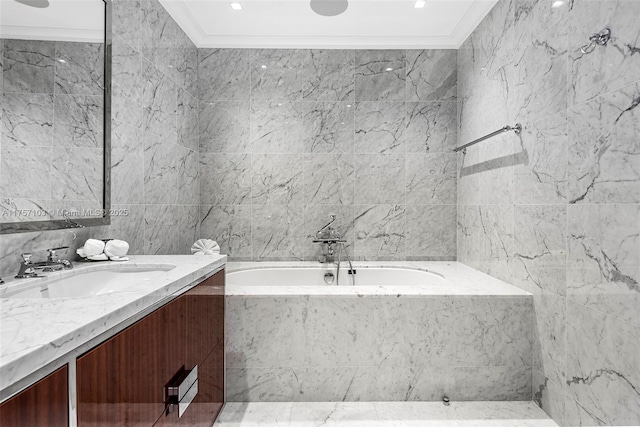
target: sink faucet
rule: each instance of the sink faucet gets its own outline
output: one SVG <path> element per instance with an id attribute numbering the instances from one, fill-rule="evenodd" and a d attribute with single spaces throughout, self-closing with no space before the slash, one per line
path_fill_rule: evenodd
<path id="1" fill-rule="evenodd" d="M 331 226 L 336 221 L 336 215 L 330 215 L 330 221 L 318 231 L 316 233 L 313 243 L 319 243 L 323 245 L 323 253 L 318 257 L 318 261 L 321 263 L 331 262 L 333 260 L 335 253 L 334 245 L 345 243 L 347 242 L 341 238 L 341 234 Z"/>
<path id="2" fill-rule="evenodd" d="M 32 253 L 21 253 L 22 259 L 19 270 L 15 278 L 28 278 L 39 277 L 36 270 L 40 270 L 46 272 L 56 271 L 64 269 L 69 269 L 73 268 L 73 264 L 68 259 L 58 259 L 57 251 L 68 249 L 68 247 L 60 247 L 56 248 L 48 249 L 48 256 L 46 261 L 38 262 L 31 262 Z"/>

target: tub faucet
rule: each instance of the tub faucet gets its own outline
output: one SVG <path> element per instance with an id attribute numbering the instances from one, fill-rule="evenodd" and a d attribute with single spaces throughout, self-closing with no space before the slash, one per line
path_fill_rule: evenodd
<path id="1" fill-rule="evenodd" d="M 323 263 L 332 262 L 335 255 L 335 250 L 334 245 L 345 243 L 347 242 L 341 238 L 341 234 L 331 226 L 336 221 L 336 215 L 330 215 L 330 222 L 317 231 L 314 240 L 311 242 L 321 244 L 323 248 L 322 253 L 318 258 L 319 263 Z"/>
<path id="2" fill-rule="evenodd" d="M 15 277 L 16 278 L 28 278 L 39 277 L 36 270 L 40 270 L 46 272 L 56 271 L 64 269 L 69 269 L 73 268 L 73 264 L 68 260 L 58 258 L 57 251 L 68 249 L 68 247 L 61 247 L 57 248 L 48 249 L 48 256 L 46 261 L 36 262 L 31 261 L 32 253 L 21 253 L 22 259 L 19 270 Z"/>

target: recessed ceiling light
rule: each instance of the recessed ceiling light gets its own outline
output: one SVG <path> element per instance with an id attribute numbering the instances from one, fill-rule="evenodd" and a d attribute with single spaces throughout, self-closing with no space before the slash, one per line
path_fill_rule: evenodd
<path id="1" fill-rule="evenodd" d="M 557 8 L 563 6 L 565 3 L 565 1 L 561 0 L 556 0 L 552 5 L 553 8 Z"/>
<path id="2" fill-rule="evenodd" d="M 238 11 L 243 9 L 241 3 L 237 2 L 231 2 L 230 5 L 232 9 Z"/>
<path id="3" fill-rule="evenodd" d="M 414 8 L 424 8 L 426 3 L 426 1 L 424 0 L 416 0 L 414 4 Z"/>

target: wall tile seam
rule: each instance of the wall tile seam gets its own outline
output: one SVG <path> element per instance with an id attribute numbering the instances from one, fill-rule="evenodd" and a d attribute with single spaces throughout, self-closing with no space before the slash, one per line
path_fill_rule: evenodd
<path id="1" fill-rule="evenodd" d="M 638 330 L 638 334 L 640 335 L 640 324 L 635 324 L 629 321 L 615 316 L 609 313 L 607 313 L 590 306 L 588 306 L 572 299 L 568 295 L 566 299 L 567 307 L 569 303 L 577 305 L 582 309 L 595 312 L 602 316 L 603 315 L 614 320 L 625 324 L 629 326 L 634 329 Z M 569 326 L 569 321 L 568 316 L 565 316 L 567 324 Z"/>
<path id="2" fill-rule="evenodd" d="M 139 56 L 141 61 L 141 70 L 144 63 L 142 61 L 146 61 L 147 63 L 152 65 L 155 69 L 159 71 L 174 84 L 179 88 L 190 94 L 194 99 L 198 100 L 197 96 L 192 93 L 188 88 L 181 85 L 170 75 L 166 73 L 149 59 L 146 55 L 144 55 L 140 49 L 137 49 L 130 44 L 118 34 L 114 32 L 113 37 L 118 39 L 120 43 L 124 44 Z M 119 54 L 115 51 L 111 53 L 115 56 Z M 112 43 L 112 50 L 113 48 L 113 41 Z M 198 67 L 197 66 L 196 71 Z"/>
<path id="3" fill-rule="evenodd" d="M 569 421 L 575 421 L 573 420 L 568 420 L 567 418 L 566 403 L 568 399 L 574 402 L 579 406 L 591 417 L 603 423 L 602 425 L 607 425 L 606 421 L 601 419 L 595 415 L 595 411 L 592 411 L 590 407 L 584 404 L 578 400 L 569 393 L 565 387 L 563 390 L 564 404 L 565 402 L 564 409 L 564 425 L 567 427 L 572 427 L 576 424 L 568 424 Z"/>
<path id="4" fill-rule="evenodd" d="M 569 113 L 576 108 L 584 105 L 601 99 L 609 96 L 615 93 L 631 87 L 636 85 L 640 85 L 640 79 L 639 79 L 629 83 L 603 93 L 597 95 L 582 102 L 578 103 L 571 104 L 567 100 L 567 113 Z"/>
<path id="5" fill-rule="evenodd" d="M 169 74 L 163 71 L 163 69 L 159 67 L 153 62 L 143 54 L 141 52 L 137 52 L 140 56 L 142 61 L 143 71 L 144 69 L 144 65 L 151 65 L 155 70 L 160 72 L 163 76 L 165 78 L 171 82 L 177 89 L 182 90 L 188 93 L 195 99 L 198 100 L 188 89 L 180 84 Z M 146 64 L 143 62 L 146 61 Z"/>
<path id="6" fill-rule="evenodd" d="M 193 153 L 200 154 L 198 150 L 193 149 L 177 142 L 177 137 L 175 142 L 171 140 L 158 135 L 152 132 L 137 128 L 133 127 L 140 130 L 144 133 L 142 140 L 144 141 L 145 137 L 149 136 L 153 137 L 154 141 L 159 141 L 163 143 L 171 144 L 180 148 L 183 148 Z M 118 122 L 123 124 L 128 125 L 127 123 L 119 121 Z M 129 125 L 129 126 L 134 127 L 130 125 Z M 143 148 L 144 151 L 144 145 Z"/>

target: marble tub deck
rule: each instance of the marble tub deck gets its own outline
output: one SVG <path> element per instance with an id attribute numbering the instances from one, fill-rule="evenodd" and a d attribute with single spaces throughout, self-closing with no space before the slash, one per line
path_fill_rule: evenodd
<path id="1" fill-rule="evenodd" d="M 213 427 L 304 427 L 327 426 L 360 427 L 558 427 L 534 402 L 504 402 L 453 402 L 448 407 L 439 402 L 305 402 L 263 403 L 257 402 L 227 403 Z"/>

